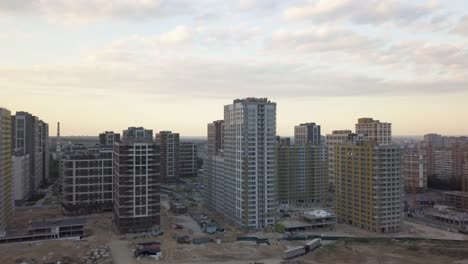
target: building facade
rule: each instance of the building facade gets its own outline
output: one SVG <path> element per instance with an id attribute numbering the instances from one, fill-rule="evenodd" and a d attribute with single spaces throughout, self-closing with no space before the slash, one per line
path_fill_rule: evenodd
<path id="1" fill-rule="evenodd" d="M 120 135 L 119 133 L 115 133 L 112 131 L 106 131 L 100 134 L 99 135 L 99 145 L 104 146 L 113 146 L 115 142 L 119 142 L 120 140 Z"/>
<path id="2" fill-rule="evenodd" d="M 22 156 L 18 156 L 12 155 L 13 165 L 13 171 L 14 193 L 14 197 L 15 205 L 22 205 L 28 198 L 30 184 L 29 183 L 30 178 L 29 175 L 29 155 L 25 154 L 27 155 Z"/>
<path id="3" fill-rule="evenodd" d="M 378 144 L 382 144 L 386 145 L 391 143 L 392 134 L 391 131 L 391 124 L 370 118 L 358 118 L 358 122 L 355 126 L 356 134 L 361 134 L 366 136 L 368 140 L 376 142 Z"/>
<path id="4" fill-rule="evenodd" d="M 315 145 L 320 145 L 321 143 L 321 126 L 314 123 L 305 123 L 294 127 L 294 143 L 297 144 L 305 144 L 307 143 Z"/>
<path id="5" fill-rule="evenodd" d="M 160 168 L 161 178 L 162 182 L 167 183 L 175 183 L 180 175 L 180 141 L 178 133 L 173 133 L 170 131 L 160 131 L 156 136 L 156 144 L 158 144 L 160 149 Z"/>
<path id="6" fill-rule="evenodd" d="M 334 191 L 334 181 L 335 177 L 334 168 L 334 147 L 335 145 L 343 143 L 350 139 L 352 135 L 352 131 L 350 130 L 334 130 L 331 134 L 327 134 L 326 137 L 326 143 L 328 151 L 328 174 L 329 186 L 330 190 Z"/>
<path id="7" fill-rule="evenodd" d="M 335 195 L 336 209 L 339 220 L 351 225 L 374 232 L 384 233 L 397 232 L 400 230 L 401 217 L 402 209 L 401 210 L 403 184 L 402 171 L 401 151 L 399 147 L 394 145 L 378 145 L 372 142 L 358 141 L 336 145 L 334 149 L 335 161 L 335 182 L 336 186 L 335 191 Z"/>
<path id="8" fill-rule="evenodd" d="M 62 179 L 63 195 L 62 206 L 66 214 L 84 214 L 98 212 L 112 211 L 113 197 L 113 148 L 97 148 L 95 149 L 88 149 L 69 153 L 64 152 L 60 161 L 60 174 Z"/>
<path id="9" fill-rule="evenodd" d="M 49 178 L 50 174 L 50 147 L 49 132 L 49 128 L 48 124 L 42 121 L 39 121 L 40 146 L 41 164 L 42 170 L 40 182 L 45 181 Z"/>
<path id="10" fill-rule="evenodd" d="M 46 146 L 41 145 L 41 141 L 48 141 L 48 138 L 45 139 L 41 138 L 41 130 L 43 129 L 38 118 L 26 112 L 16 112 L 16 115 L 11 117 L 11 122 L 12 150 L 15 156 L 22 156 L 29 155 L 29 167 L 30 165 L 29 174 L 29 185 L 28 197 L 35 193 L 44 177 L 44 173 L 43 169 L 44 163 L 44 155 L 42 151 Z M 48 137 L 48 133 L 44 133 L 44 137 Z"/>
<path id="11" fill-rule="evenodd" d="M 197 148 L 196 144 L 189 142 L 181 142 L 180 145 L 180 176 L 184 177 L 191 176 L 196 176 L 197 174 Z"/>
<path id="12" fill-rule="evenodd" d="M 11 111 L 0 107 L 0 237 L 5 235 L 6 228 L 13 214 L 14 207 L 13 202 L 13 189 L 12 156 L 11 148 L 12 144 L 11 139 Z"/>
<path id="13" fill-rule="evenodd" d="M 281 203 L 319 203 L 324 200 L 328 189 L 328 164 L 326 158 L 321 154 L 322 150 L 325 146 L 321 145 L 303 144 L 297 145 L 290 145 L 286 143 L 276 143 L 276 185 L 278 201 Z"/>
<path id="14" fill-rule="evenodd" d="M 404 181 L 403 177 L 403 169 L 402 150 L 398 145 L 392 144 L 391 133 L 391 124 L 375 121 L 371 118 L 361 118 L 356 125 L 356 134 L 350 134 L 350 138 L 345 142 L 337 144 L 333 147 L 335 184 L 335 205 L 339 221 L 374 232 L 384 233 L 399 232 L 401 223 Z"/>
<path id="15" fill-rule="evenodd" d="M 218 120 L 208 124 L 207 127 L 207 136 L 208 140 L 207 149 L 207 155 L 215 155 L 219 154 L 222 150 L 223 149 L 224 135 L 224 120 Z"/>
<path id="16" fill-rule="evenodd" d="M 121 233 L 128 233 L 149 231 L 156 227 L 158 228 L 160 224 L 160 165 L 159 146 L 154 143 L 148 135 L 152 135 L 152 130 L 147 130 L 133 127 L 124 131 L 122 141 L 115 144 L 113 156 L 114 170 L 113 188 L 114 194 L 113 211 L 114 217 L 114 227 Z"/>
<path id="17" fill-rule="evenodd" d="M 450 180 L 453 177 L 454 173 L 454 169 L 453 154 L 452 150 L 448 149 L 442 149 L 440 150 L 435 150 L 434 153 L 434 175 L 439 179 L 446 181 Z"/>
<path id="18" fill-rule="evenodd" d="M 239 226 L 250 229 L 261 229 L 274 223 L 274 217 L 276 201 L 275 188 L 275 166 L 274 162 L 275 156 L 276 120 L 276 103 L 272 102 L 265 98 L 236 99 L 232 104 L 224 106 L 224 176 L 226 185 L 225 192 L 225 215 Z"/>
<path id="19" fill-rule="evenodd" d="M 204 202 L 205 206 L 222 214 L 226 211 L 225 204 L 225 193 L 226 183 L 224 177 L 224 158 L 220 155 L 209 155 L 204 159 L 203 170 L 204 196 Z"/>
<path id="20" fill-rule="evenodd" d="M 427 161 L 426 154 L 424 151 L 416 149 L 408 149 L 404 151 L 403 160 L 403 169 L 405 184 L 405 188 L 406 192 L 415 193 L 424 193 L 427 189 Z"/>

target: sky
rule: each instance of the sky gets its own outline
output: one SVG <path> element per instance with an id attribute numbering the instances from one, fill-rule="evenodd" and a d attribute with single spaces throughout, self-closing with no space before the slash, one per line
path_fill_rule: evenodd
<path id="1" fill-rule="evenodd" d="M 305 122 L 319 122 L 324 134 L 339 129 L 353 129 L 358 117 L 370 117 L 392 123 L 394 135 L 420 135 L 432 132 L 448 135 L 468 135 L 468 3 L 464 0 L 287 0 L 239 0 L 235 1 L 199 0 L 0 0 L 0 106 L 13 111 L 29 111 L 50 124 L 50 135 L 55 134 L 56 122 L 61 121 L 61 135 L 95 135 L 106 130 L 121 131 L 130 126 L 143 126 L 154 131 L 171 130 L 186 136 L 205 136 L 207 123 L 223 118 L 223 106 L 232 103 L 232 99 L 248 97 L 266 97 L 277 103 L 277 134 L 293 135 L 293 125 Z"/>

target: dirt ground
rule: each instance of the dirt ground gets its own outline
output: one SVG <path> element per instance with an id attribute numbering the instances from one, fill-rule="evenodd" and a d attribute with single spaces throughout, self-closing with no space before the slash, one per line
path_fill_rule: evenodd
<path id="1" fill-rule="evenodd" d="M 84 239 L 79 241 L 63 240 L 53 240 L 29 243 L 20 243 L 0 245 L 0 264 L 20 263 L 24 260 L 36 259 L 39 263 L 52 262 L 56 262 L 60 260 L 67 260 L 71 263 L 76 263 L 92 249 L 98 246 L 108 244 L 112 237 L 111 226 L 111 213 L 99 214 L 86 216 L 88 219 L 88 225 L 86 229 Z M 14 218 L 15 220 L 12 225 L 14 228 L 27 227 L 27 223 L 32 220 L 37 220 L 55 218 L 63 218 L 57 209 L 44 209 L 36 208 L 36 209 L 17 212 Z"/>
<path id="2" fill-rule="evenodd" d="M 377 263 L 386 264 L 408 263 L 411 264 L 468 264 L 468 245 L 466 242 L 458 244 L 454 244 L 450 245 L 437 243 L 428 243 L 396 242 L 388 244 L 386 243 L 354 243 L 356 242 L 348 243 L 341 241 L 334 244 L 322 247 L 310 254 L 295 259 L 297 264 L 302 263 L 308 263 L 312 264 L 327 263 L 365 264 Z"/>
<path id="3" fill-rule="evenodd" d="M 0 245 L 0 264 L 6 264 L 15 263 L 34 258 L 40 263 L 57 261 L 68 257 L 70 263 L 75 263 L 90 250 L 101 245 L 110 245 L 111 253 L 116 264 L 157 263 L 148 257 L 137 261 L 132 255 L 132 250 L 138 242 L 158 241 L 162 243 L 163 257 L 158 263 L 228 263 L 233 264 L 261 262 L 266 263 L 285 263 L 281 258 L 281 252 L 288 248 L 304 242 L 277 242 L 276 238 L 282 235 L 271 233 L 267 234 L 261 233 L 252 234 L 270 238 L 271 246 L 259 246 L 251 242 L 238 242 L 222 244 L 189 245 L 176 243 L 175 237 L 185 235 L 192 237 L 205 236 L 194 221 L 188 215 L 176 216 L 162 208 L 161 217 L 161 228 L 164 232 L 163 236 L 155 238 L 138 239 L 134 240 L 112 232 L 112 213 L 89 215 L 85 238 L 81 241 L 49 241 L 29 243 Z M 369 243 L 345 242 L 341 241 L 335 244 L 327 245 L 314 252 L 296 259 L 292 263 L 350 263 L 412 263 L 416 264 L 441 263 L 468 264 L 468 242 L 458 242 L 454 244 L 443 245 L 420 242 L 414 245 L 403 242 L 382 244 L 376 243 Z M 404 222 L 401 233 L 392 236 L 404 236 L 425 237 L 468 240 L 467 236 L 436 229 L 418 224 Z M 14 227 L 18 228 L 23 227 L 31 220 L 39 220 L 43 218 L 62 218 L 58 210 L 49 208 L 45 210 L 36 209 L 16 213 Z M 332 231 L 318 231 L 324 234 L 337 234 L 382 236 L 345 225 L 339 225 Z M 184 229 L 176 230 L 171 227 L 172 222 L 184 225 Z M 226 235 L 236 236 L 228 231 Z"/>

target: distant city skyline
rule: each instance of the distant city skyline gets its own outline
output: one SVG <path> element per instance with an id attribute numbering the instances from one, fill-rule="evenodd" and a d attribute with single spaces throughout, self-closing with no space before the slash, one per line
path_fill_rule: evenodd
<path id="1" fill-rule="evenodd" d="M 222 118 L 219 105 L 228 105 L 234 98 L 267 97 L 278 103 L 277 132 L 281 135 L 293 135 L 293 126 L 305 122 L 315 122 L 321 125 L 324 135 L 336 129 L 353 129 L 355 119 L 362 117 L 372 117 L 392 123 L 394 135 L 421 135 L 432 132 L 448 135 L 468 135 L 468 126 L 463 118 L 468 116 L 468 7 L 465 0 L 438 1 L 434 0 L 389 1 L 331 0 L 240 0 L 236 1 L 140 0 L 105 1 L 31 0 L 25 1 L 5 0 L 0 2 L 0 80 L 1 94 L 0 105 L 12 111 L 29 111 L 51 124 L 50 135 L 55 134 L 56 121 L 62 122 L 62 135 L 96 135 L 105 130 L 120 131 L 128 126 L 139 125 L 158 131 L 171 130 L 187 136 L 202 136 L 206 134 L 206 124 Z"/>

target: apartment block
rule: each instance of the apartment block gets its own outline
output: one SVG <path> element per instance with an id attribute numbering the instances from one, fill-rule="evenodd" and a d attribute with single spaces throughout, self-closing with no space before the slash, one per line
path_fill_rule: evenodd
<path id="1" fill-rule="evenodd" d="M 292 145 L 285 143 L 276 143 L 276 184 L 278 201 L 281 203 L 319 203 L 324 200 L 328 189 L 328 164 L 326 158 L 322 153 L 322 149 L 326 147 L 323 145 L 314 145 L 309 143 Z"/>
<path id="2" fill-rule="evenodd" d="M 50 147 L 49 132 L 49 128 L 48 124 L 42 121 L 39 121 L 40 146 L 41 164 L 42 171 L 40 179 L 40 182 L 45 181 L 49 178 L 50 174 Z"/>
<path id="3" fill-rule="evenodd" d="M 113 146 L 115 142 L 119 142 L 120 140 L 120 135 L 119 133 L 115 133 L 112 131 L 106 131 L 100 134 L 99 135 L 99 145 L 104 146 Z M 151 136 L 152 138 L 152 135 Z"/>
<path id="4" fill-rule="evenodd" d="M 403 190 L 404 185 L 402 151 L 398 145 L 392 144 L 391 133 L 391 123 L 382 123 L 371 118 L 361 118 L 356 125 L 357 134 L 350 134 L 349 139 L 344 142 L 335 144 L 333 148 L 335 185 L 335 206 L 339 221 L 374 232 L 385 233 L 398 232 L 400 228 L 402 212 Z"/>
<path id="5" fill-rule="evenodd" d="M 462 180 L 462 188 L 461 188 L 463 192 L 468 192 L 468 153 L 467 151 L 464 155 L 463 175 Z M 468 209 L 468 204 L 467 207 Z"/>
<path id="6" fill-rule="evenodd" d="M 207 149 L 207 155 L 215 155 L 219 154 L 222 150 L 223 149 L 224 137 L 224 120 L 218 120 L 208 124 L 207 127 L 207 136 L 208 140 Z"/>
<path id="7" fill-rule="evenodd" d="M 234 100 L 233 103 L 224 107 L 224 178 L 226 186 L 225 191 L 225 215 L 236 224 L 247 229 L 262 229 L 267 226 L 274 224 L 274 216 L 276 204 L 275 185 L 275 161 L 276 115 L 276 103 L 272 102 L 265 98 L 247 98 Z"/>
<path id="8" fill-rule="evenodd" d="M 22 156 L 17 156 L 13 155 L 12 158 L 13 165 L 14 199 L 15 205 L 22 205 L 28 198 L 30 184 L 29 183 L 30 178 L 29 175 L 29 154 Z"/>
<path id="9" fill-rule="evenodd" d="M 77 151 L 70 152 L 66 150 L 63 154 L 60 161 L 60 174 L 62 179 L 63 195 L 62 206 L 66 214 L 85 214 L 90 213 L 112 211 L 113 197 L 113 148 L 88 148 L 84 147 Z"/>
<path id="10" fill-rule="evenodd" d="M 403 156 L 403 168 L 405 187 L 406 192 L 417 193 L 424 193 L 427 189 L 427 160 L 426 153 L 421 150 L 412 148 L 414 149 L 405 149 Z"/>
<path id="11" fill-rule="evenodd" d="M 307 143 L 315 145 L 320 145 L 321 143 L 321 126 L 314 123 L 305 123 L 294 127 L 294 143 L 297 144 L 305 144 Z"/>
<path id="12" fill-rule="evenodd" d="M 40 121 L 37 117 L 25 112 L 16 112 L 16 115 L 11 117 L 11 128 L 12 143 L 11 147 L 15 156 L 22 156 L 29 155 L 29 167 L 30 165 L 29 174 L 29 187 L 28 196 L 29 196 L 35 193 L 44 177 L 43 166 L 44 166 L 43 162 L 44 156 L 42 152 L 44 148 L 41 144 L 41 134 Z"/>
<path id="13" fill-rule="evenodd" d="M 180 176 L 184 177 L 191 176 L 196 176 L 197 174 L 197 145 L 191 142 L 181 142 L 180 145 Z"/>
<path id="14" fill-rule="evenodd" d="M 12 155 L 11 148 L 12 144 L 11 139 L 11 113 L 8 109 L 0 108 L 0 237 L 4 236 L 6 228 L 13 214 L 14 207 L 13 200 L 13 188 L 12 159 Z"/>
<path id="15" fill-rule="evenodd" d="M 180 141 L 178 133 L 173 133 L 170 131 L 160 131 L 156 136 L 156 144 L 158 144 L 160 149 L 160 166 L 161 179 L 163 183 L 175 183 L 180 175 Z"/>
<path id="16" fill-rule="evenodd" d="M 335 167 L 335 195 L 336 209 L 339 221 L 364 229 L 374 232 L 385 233 L 396 232 L 400 231 L 402 194 L 403 187 L 401 151 L 399 147 L 394 145 L 381 145 L 375 144 L 375 141 L 355 141 L 337 145 L 334 147 Z"/>
<path id="17" fill-rule="evenodd" d="M 222 214 L 226 211 L 224 198 L 226 185 L 224 177 L 224 158 L 220 155 L 209 155 L 204 159 L 203 170 L 204 194 L 204 202 L 205 206 Z"/>
<path id="18" fill-rule="evenodd" d="M 392 135 L 391 132 L 391 124 L 370 118 L 358 118 L 358 122 L 355 126 L 356 134 L 362 134 L 366 136 L 368 140 L 373 141 L 379 144 L 383 145 L 390 144 Z"/>
<path id="19" fill-rule="evenodd" d="M 122 141 L 115 144 L 113 156 L 114 168 L 113 202 L 114 226 L 121 233 L 128 233 L 149 231 L 155 228 L 159 228 L 160 222 L 160 153 L 159 146 L 152 141 L 152 130 L 147 130 L 141 127 L 132 127 L 123 132 L 123 137 Z"/>
<path id="20" fill-rule="evenodd" d="M 340 144 L 347 141 L 351 138 L 353 134 L 351 130 L 334 130 L 331 134 L 327 134 L 326 137 L 326 141 L 328 156 L 328 178 L 330 185 L 331 190 L 335 189 L 334 188 L 334 181 L 335 177 L 334 168 L 334 146 L 338 144 Z"/>
<path id="21" fill-rule="evenodd" d="M 445 150 L 435 150 L 434 153 L 434 172 L 436 177 L 442 180 L 446 180 L 447 181 L 451 178 L 453 177 L 454 173 L 453 167 L 454 169 L 453 155 L 452 150 L 448 149 L 443 149 Z"/>

